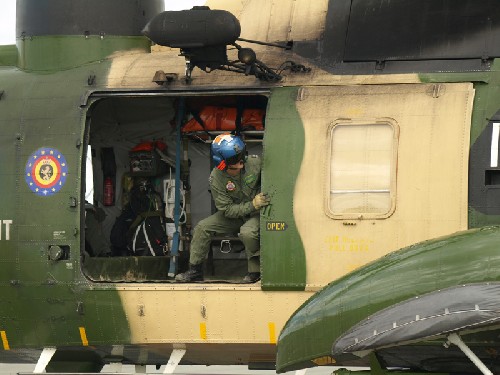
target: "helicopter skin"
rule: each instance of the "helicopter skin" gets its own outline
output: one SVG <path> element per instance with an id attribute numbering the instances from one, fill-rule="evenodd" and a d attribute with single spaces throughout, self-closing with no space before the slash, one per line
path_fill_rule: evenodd
<path id="1" fill-rule="evenodd" d="M 262 47 L 241 39 L 237 44 L 255 50 L 258 62 L 244 73 L 216 69 L 188 46 L 155 46 L 140 31 L 163 7 L 163 1 L 18 0 L 17 45 L 0 48 L 0 213 L 0 363 L 38 362 L 37 370 L 51 372 L 99 372 L 104 364 L 239 364 L 274 369 L 284 371 L 324 364 L 389 367 L 444 373 L 454 372 L 448 362 L 459 363 L 466 372 L 478 371 L 455 346 L 440 349 L 450 333 L 465 329 L 464 342 L 482 350 L 478 355 L 495 369 L 496 315 L 441 325 L 427 335 L 396 333 L 355 348 L 349 339 L 384 313 L 403 316 L 405 311 L 436 306 L 454 296 L 474 300 L 483 312 L 481 298 L 495 296 L 498 228 L 476 229 L 500 223 L 498 145 L 500 102 L 497 19 L 488 17 L 498 3 L 489 1 L 477 6 L 466 0 L 452 6 L 448 1 L 421 1 L 421 16 L 443 17 L 448 21 L 424 26 L 410 44 L 404 41 L 408 34 L 400 30 L 398 39 L 386 44 L 394 19 L 411 20 L 418 2 L 402 1 L 392 6 L 384 1 L 371 0 L 366 13 L 360 1 L 210 1 L 208 7 L 230 11 L 241 23 L 241 38 L 275 44 Z M 159 135 L 172 139 L 172 124 L 188 118 L 185 109 L 203 102 L 224 106 L 239 100 L 258 104 L 266 112 L 262 151 L 262 189 L 271 196 L 271 206 L 261 212 L 261 281 L 253 284 L 218 279 L 182 284 L 167 276 L 173 264 L 181 273 L 183 264 L 170 261 L 174 257 L 90 257 L 86 251 L 85 168 L 89 144 L 94 167 L 95 203 L 106 212 L 106 226 L 119 216 L 124 166 L 117 162 L 115 206 L 104 206 L 102 154 L 94 151 L 109 147 L 129 149 L 139 140 Z M 464 11 L 474 15 L 466 25 L 459 23 Z M 194 54 L 189 67 L 179 48 Z M 237 61 L 236 51 L 228 48 L 228 61 Z M 172 157 L 179 163 L 182 153 L 179 148 Z M 168 146 L 186 145 L 175 138 Z M 208 164 L 201 175 L 206 180 L 210 170 Z M 411 303 L 416 297 L 424 299 L 422 305 Z M 441 31 L 442 39 L 431 37 Z"/>

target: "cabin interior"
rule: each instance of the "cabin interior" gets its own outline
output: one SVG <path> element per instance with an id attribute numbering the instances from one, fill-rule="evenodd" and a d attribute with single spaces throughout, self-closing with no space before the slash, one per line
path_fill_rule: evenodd
<path id="1" fill-rule="evenodd" d="M 260 95 L 190 96 L 183 97 L 130 95 L 98 98 L 88 110 L 85 138 L 86 150 L 82 180 L 85 208 L 82 212 L 82 272 L 90 280 L 96 282 L 175 282 L 174 275 L 188 269 L 190 239 L 194 228 L 198 222 L 216 211 L 209 189 L 208 179 L 213 166 L 210 143 L 219 133 L 240 132 L 247 145 L 248 154 L 262 155 L 267 97 Z M 236 233 L 229 235 L 215 234 L 204 270 L 205 282 L 240 283 L 247 271 L 247 262 L 244 248 Z M 176 230 L 175 188 L 176 180 L 176 165 L 180 165 L 178 179 L 180 183 Z"/>

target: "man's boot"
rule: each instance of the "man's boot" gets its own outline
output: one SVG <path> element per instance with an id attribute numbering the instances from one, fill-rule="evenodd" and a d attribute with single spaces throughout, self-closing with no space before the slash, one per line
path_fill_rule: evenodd
<path id="1" fill-rule="evenodd" d="M 184 273 L 183 273 L 176 275 L 175 280 L 178 282 L 187 282 L 202 281 L 204 280 L 203 273 L 203 264 L 194 265 L 190 264 L 189 266 L 189 270 Z"/>

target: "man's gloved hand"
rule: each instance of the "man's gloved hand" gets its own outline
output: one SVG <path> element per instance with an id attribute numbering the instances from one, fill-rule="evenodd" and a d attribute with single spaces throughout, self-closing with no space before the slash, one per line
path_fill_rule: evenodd
<path id="1" fill-rule="evenodd" d="M 266 206 L 270 204 L 270 199 L 267 193 L 262 193 L 262 192 L 258 194 L 253 198 L 252 203 L 254 207 L 256 210 L 260 210 L 261 208 Z"/>

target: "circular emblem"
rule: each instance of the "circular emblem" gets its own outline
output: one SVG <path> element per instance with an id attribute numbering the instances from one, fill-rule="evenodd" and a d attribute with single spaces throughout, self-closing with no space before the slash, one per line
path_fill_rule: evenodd
<path id="1" fill-rule="evenodd" d="M 26 164 L 25 171 L 25 180 L 29 188 L 36 194 L 40 196 L 49 196 L 58 192 L 65 183 L 67 175 L 67 163 L 63 155 L 58 150 L 50 148 L 40 148 L 33 153 L 29 158 Z"/>
<path id="2" fill-rule="evenodd" d="M 227 185 L 226 183 L 226 190 L 229 191 L 234 191 L 236 188 L 235 184 L 231 181 L 228 181 Z"/>

